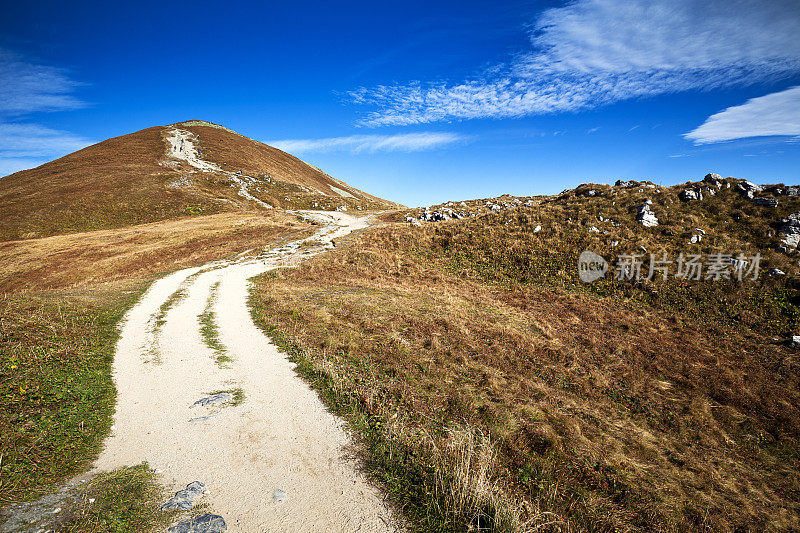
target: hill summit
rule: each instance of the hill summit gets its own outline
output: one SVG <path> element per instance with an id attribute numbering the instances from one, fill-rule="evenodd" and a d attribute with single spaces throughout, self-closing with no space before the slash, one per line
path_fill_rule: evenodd
<path id="1" fill-rule="evenodd" d="M 310 209 L 351 211 L 381 209 L 397 205 L 356 189 L 292 155 L 239 134 L 223 126 L 200 120 L 190 120 L 166 126 L 156 126 L 101 142 L 30 170 L 21 171 L 0 179 L 0 240 L 29 238 L 97 229 L 106 229 L 191 215 L 246 209 Z"/>

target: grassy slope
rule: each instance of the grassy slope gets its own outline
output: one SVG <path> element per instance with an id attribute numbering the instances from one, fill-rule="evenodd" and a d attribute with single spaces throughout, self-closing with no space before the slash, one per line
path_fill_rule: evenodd
<path id="1" fill-rule="evenodd" d="M 769 250 L 779 218 L 800 206 L 784 197 L 778 210 L 752 206 L 730 190 L 701 204 L 687 205 L 676 200 L 677 189 L 643 192 L 606 190 L 606 198 L 584 198 L 569 194 L 477 219 L 411 228 L 396 225 L 367 232 L 352 246 L 264 278 L 256 289 L 259 321 L 293 350 L 302 370 L 328 392 L 332 404 L 352 405 L 372 417 L 371 432 L 419 455 L 405 456 L 406 463 L 434 477 L 401 480 L 395 494 L 417 492 L 410 507 L 440 516 L 447 494 L 435 492 L 436 450 L 448 450 L 447 429 L 487 432 L 499 452 L 493 470 L 507 502 L 517 502 L 522 524 L 594 530 L 702 529 L 783 530 L 800 527 L 798 355 L 778 341 L 798 328 L 798 293 L 795 278 L 762 278 L 750 283 L 602 282 L 587 287 L 577 282 L 576 255 L 586 247 L 606 255 L 635 251 L 642 245 L 651 251 L 762 252 L 766 263 L 794 273 L 790 259 Z M 634 221 L 634 207 L 649 194 L 663 226 L 645 230 Z M 688 245 L 688 233 L 697 226 L 709 232 L 701 245 Z M 393 462 L 377 461 L 378 476 L 391 479 Z M 597 222 L 598 213 L 622 223 L 617 227 Z M 609 231 L 609 235 L 587 233 L 590 224 Z M 467 524 L 474 512 L 449 517 Z"/>
<path id="2" fill-rule="evenodd" d="M 111 366 L 117 335 L 116 324 L 126 310 L 139 296 L 141 288 L 107 295 L 87 301 L 81 298 L 25 297 L 6 295 L 0 302 L 0 400 L 5 407 L 0 412 L 0 454 L 4 458 L 0 467 L 0 505 L 16 500 L 27 500 L 46 491 L 55 483 L 82 470 L 99 450 L 100 442 L 108 434 L 114 403 L 114 389 L 111 379 Z"/>

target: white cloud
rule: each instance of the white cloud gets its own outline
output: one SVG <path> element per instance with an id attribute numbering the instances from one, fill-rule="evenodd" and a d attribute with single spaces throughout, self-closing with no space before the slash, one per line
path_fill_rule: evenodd
<path id="1" fill-rule="evenodd" d="M 34 112 L 73 109 L 86 105 L 71 94 L 80 83 L 69 78 L 63 69 L 27 62 L 20 55 L 0 48 L 0 115 L 19 115 Z"/>
<path id="2" fill-rule="evenodd" d="M 478 77 L 456 85 L 444 83 L 397 85 L 358 89 L 349 93 L 355 102 L 376 107 L 360 123 L 370 126 L 415 124 L 457 119 L 514 117 L 590 108 L 625 99 L 696 89 L 703 90 L 784 78 L 800 71 L 800 3 L 795 0 L 672 0 L 666 3 L 647 0 L 576 0 L 562 7 L 545 10 L 538 18 L 531 33 L 532 50 L 519 54 L 510 65 L 497 65 Z"/>
<path id="3" fill-rule="evenodd" d="M 424 132 L 392 135 L 357 135 L 341 137 L 268 141 L 265 143 L 290 153 L 326 152 L 337 151 L 348 151 L 353 153 L 385 151 L 399 151 L 412 152 L 433 149 L 458 142 L 465 141 L 466 137 L 455 133 L 439 132 Z"/>
<path id="4" fill-rule="evenodd" d="M 683 136 L 692 140 L 698 145 L 743 138 L 767 136 L 800 136 L 800 86 L 779 92 L 748 100 L 745 104 L 728 108 L 710 117 L 699 127 Z"/>
<path id="5" fill-rule="evenodd" d="M 0 177 L 21 170 L 35 167 L 48 161 L 88 146 L 92 141 L 67 132 L 48 128 L 35 124 L 0 123 Z"/>

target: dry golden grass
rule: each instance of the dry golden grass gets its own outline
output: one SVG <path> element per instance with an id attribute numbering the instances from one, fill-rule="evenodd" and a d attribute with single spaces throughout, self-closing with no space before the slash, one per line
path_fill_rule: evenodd
<path id="1" fill-rule="evenodd" d="M 434 224 L 419 228 L 395 225 L 365 232 L 353 244 L 291 270 L 265 277 L 255 291 L 262 304 L 258 320 L 299 347 L 308 364 L 360 399 L 367 411 L 384 420 L 382 427 L 420 452 L 451 483 L 461 480 L 443 500 L 457 508 L 487 477 L 480 472 L 495 472 L 493 493 L 506 494 L 504 508 L 518 510 L 517 526 L 546 530 L 781 531 L 800 528 L 800 486 L 798 360 L 796 353 L 770 336 L 796 324 L 790 290 L 780 281 L 766 279 L 753 288 L 701 283 L 694 286 L 608 284 L 591 291 L 577 286 L 575 261 L 587 237 L 585 226 L 568 224 L 563 206 L 537 207 L 473 221 Z M 497 459 L 491 466 L 491 454 L 473 448 L 473 458 L 465 461 L 450 432 L 469 428 L 486 433 L 497 448 Z M 551 224 L 545 244 L 534 243 L 523 230 L 537 217 Z M 428 437 L 451 462 L 434 459 Z M 670 243 L 644 231 L 648 246 Z M 733 236 L 733 244 L 755 246 L 754 242 Z M 531 250 L 552 250 L 536 258 Z M 474 523 L 467 512 L 461 524 Z M 768 314 L 758 316 L 762 303 Z"/>
<path id="2" fill-rule="evenodd" d="M 174 220 L 115 229 L 16 241 L 0 242 L 0 255 L 3 259 L 0 269 L 0 292 L 38 291 L 91 286 L 135 278 L 142 279 L 173 270 L 201 264 L 254 248 L 260 250 L 280 237 L 298 234 L 310 227 L 282 211 L 276 210 L 265 212 L 233 212 Z"/>

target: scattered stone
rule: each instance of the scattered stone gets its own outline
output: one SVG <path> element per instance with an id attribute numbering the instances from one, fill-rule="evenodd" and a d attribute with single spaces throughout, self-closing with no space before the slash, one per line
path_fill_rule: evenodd
<path id="1" fill-rule="evenodd" d="M 615 247 L 619 245 L 619 241 L 612 241 L 611 244 L 612 247 Z"/>
<path id="2" fill-rule="evenodd" d="M 536 233 L 540 232 L 542 229 L 541 225 L 538 225 L 534 228 L 533 232 Z"/>
<path id="3" fill-rule="evenodd" d="M 285 491 L 281 489 L 275 489 L 272 494 L 272 501 L 276 504 L 280 504 L 285 503 L 287 499 L 287 495 Z"/>
<path id="4" fill-rule="evenodd" d="M 792 335 L 788 342 L 789 342 L 790 346 L 796 348 L 800 347 L 800 335 Z"/>
<path id="5" fill-rule="evenodd" d="M 751 199 L 755 205 L 768 207 L 773 208 L 778 207 L 778 200 L 770 198 L 762 197 L 755 197 Z"/>
<path id="6" fill-rule="evenodd" d="M 645 253 L 647 253 L 647 250 L 645 246 L 641 246 L 640 245 L 639 250 Z"/>
<path id="7" fill-rule="evenodd" d="M 227 530 L 227 526 L 222 516 L 206 513 L 193 518 L 184 520 L 173 526 L 168 529 L 169 533 L 220 533 Z"/>
<path id="8" fill-rule="evenodd" d="M 592 226 L 588 229 L 589 233 L 598 233 L 601 231 L 596 227 Z"/>
<path id="9" fill-rule="evenodd" d="M 706 231 L 700 228 L 695 228 L 695 231 L 701 235 L 706 235 Z"/>
<path id="10" fill-rule="evenodd" d="M 768 271 L 768 275 L 775 276 L 781 276 L 785 275 L 785 272 L 777 268 L 773 268 Z"/>
<path id="11" fill-rule="evenodd" d="M 790 186 L 786 188 L 785 193 L 787 196 L 800 196 L 800 186 L 796 185 L 792 186 Z"/>
<path id="12" fill-rule="evenodd" d="M 651 227 L 658 226 L 658 220 L 655 214 L 653 213 L 648 204 L 644 204 L 640 206 L 639 205 L 636 220 L 640 223 L 646 227 Z"/>
<path id="13" fill-rule="evenodd" d="M 233 400 L 233 395 L 229 393 L 225 393 L 223 392 L 199 399 L 190 406 L 191 409 L 197 406 L 212 406 L 218 404 L 225 403 L 229 402 Z"/>
<path id="14" fill-rule="evenodd" d="M 690 243 L 693 244 L 695 244 L 701 242 L 702 238 L 702 235 L 692 235 L 690 239 Z"/>
<path id="15" fill-rule="evenodd" d="M 186 489 L 181 490 L 175 493 L 176 494 L 159 508 L 163 511 L 176 509 L 187 510 L 191 509 L 194 504 L 194 498 L 201 495 L 206 487 L 202 482 L 196 481 L 187 485 Z"/>
<path id="16" fill-rule="evenodd" d="M 614 185 L 615 187 L 626 188 L 632 188 L 636 187 L 640 185 L 640 182 L 639 182 L 632 180 L 622 181 L 624 180 L 617 180 Z"/>

